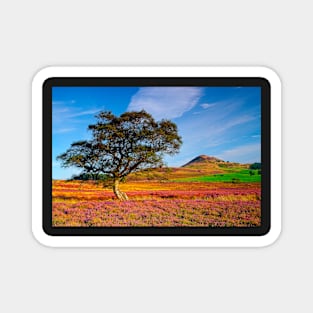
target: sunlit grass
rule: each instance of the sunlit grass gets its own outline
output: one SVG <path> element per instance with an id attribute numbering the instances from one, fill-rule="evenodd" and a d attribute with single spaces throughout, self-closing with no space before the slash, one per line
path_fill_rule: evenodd
<path id="1" fill-rule="evenodd" d="M 207 175 L 194 177 L 190 177 L 178 179 L 177 179 L 173 181 L 180 182 L 229 182 L 233 183 L 246 182 L 261 182 L 261 175 L 257 173 L 259 172 L 256 170 L 249 170 L 245 169 L 243 170 L 241 169 L 237 171 L 231 170 L 230 170 L 224 173 L 220 174 Z"/>

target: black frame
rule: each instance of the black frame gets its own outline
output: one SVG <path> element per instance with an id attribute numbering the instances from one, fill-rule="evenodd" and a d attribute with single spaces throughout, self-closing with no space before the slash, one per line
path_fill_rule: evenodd
<path id="1" fill-rule="evenodd" d="M 96 77 L 54 77 L 46 79 L 43 85 L 43 155 L 43 230 L 47 235 L 56 236 L 178 236 L 260 236 L 265 235 L 270 231 L 271 194 L 270 152 L 271 132 L 270 126 L 271 119 L 270 112 L 271 92 L 270 83 L 265 78 L 257 77 L 169 77 L 135 77 Z M 246 86 L 261 87 L 261 164 L 262 168 L 261 175 L 261 227 L 255 227 L 148 227 L 53 227 L 52 224 L 52 87 L 71 86 L 75 87 L 80 86 L 117 86 L 121 87 L 132 86 L 142 87 L 147 86 L 198 86 L 215 87 L 222 86 L 227 87 Z"/>

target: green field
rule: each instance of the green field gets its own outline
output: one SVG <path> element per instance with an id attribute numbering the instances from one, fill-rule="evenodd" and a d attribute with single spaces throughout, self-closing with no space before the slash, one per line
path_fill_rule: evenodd
<path id="1" fill-rule="evenodd" d="M 257 173 L 259 172 L 257 170 L 241 169 L 239 170 L 233 170 L 226 173 L 220 174 L 206 175 L 204 176 L 192 177 L 177 179 L 174 181 L 181 182 L 232 182 L 236 183 L 237 182 L 260 182 L 261 180 L 261 175 Z"/>

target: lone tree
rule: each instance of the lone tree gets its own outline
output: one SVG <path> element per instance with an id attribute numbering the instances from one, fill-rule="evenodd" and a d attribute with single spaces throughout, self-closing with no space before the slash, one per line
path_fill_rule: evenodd
<path id="1" fill-rule="evenodd" d="M 63 167 L 70 167 L 74 166 L 83 169 L 83 172 L 91 174 L 96 179 L 99 174 L 104 174 L 112 179 L 113 192 L 119 200 L 128 200 L 127 195 L 119 189 L 119 183 L 128 175 L 133 172 L 149 168 L 162 167 L 164 154 L 174 155 L 178 152 L 182 142 L 181 138 L 178 133 L 176 124 L 168 120 L 155 121 L 151 115 L 143 110 L 138 112 L 134 111 L 124 113 L 118 117 L 107 111 L 102 111 L 96 116 L 97 120 L 96 124 L 87 126 L 92 133 L 92 139 L 88 141 L 80 141 L 72 143 L 70 148 L 64 153 L 57 157 Z"/>

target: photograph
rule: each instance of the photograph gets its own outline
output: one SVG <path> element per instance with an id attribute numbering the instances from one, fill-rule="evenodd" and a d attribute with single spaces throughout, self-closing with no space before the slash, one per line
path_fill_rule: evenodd
<path id="1" fill-rule="evenodd" d="M 155 227 L 252 228 L 261 226 L 261 179 L 262 175 L 261 156 L 261 119 L 262 95 L 260 86 L 52 86 L 52 93 L 52 227 L 135 227 Z"/>

